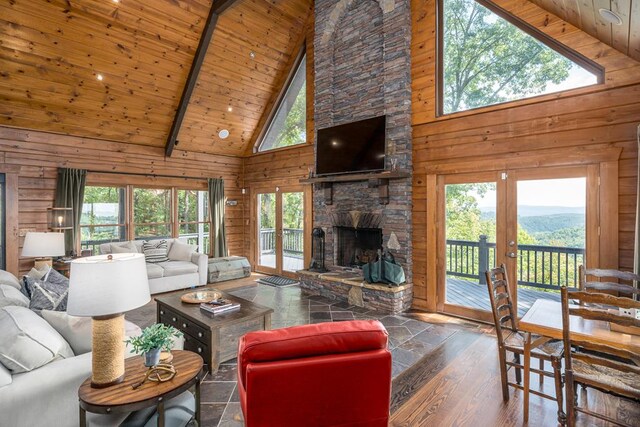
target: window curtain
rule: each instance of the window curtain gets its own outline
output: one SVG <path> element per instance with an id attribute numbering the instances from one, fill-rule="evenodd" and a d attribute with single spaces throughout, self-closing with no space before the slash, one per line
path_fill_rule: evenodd
<path id="1" fill-rule="evenodd" d="M 211 235 L 213 252 L 213 257 L 227 257 L 228 253 L 226 241 L 225 220 L 225 209 L 224 180 L 219 178 L 208 178 L 208 185 L 209 204 L 212 224 L 212 231 Z"/>
<path id="2" fill-rule="evenodd" d="M 68 255 L 75 255 L 75 246 L 77 237 L 80 231 L 79 229 L 85 188 L 87 170 L 60 168 L 58 170 L 55 203 L 55 207 L 66 207 L 72 209 L 72 229 L 65 231 L 65 250 Z"/>

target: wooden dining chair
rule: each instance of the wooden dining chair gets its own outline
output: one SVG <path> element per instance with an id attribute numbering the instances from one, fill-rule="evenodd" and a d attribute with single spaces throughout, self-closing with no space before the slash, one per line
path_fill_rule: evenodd
<path id="1" fill-rule="evenodd" d="M 640 283 L 640 275 L 629 272 L 607 269 L 588 269 L 583 265 L 579 265 L 579 284 L 578 288 L 583 291 L 622 294 L 622 296 L 640 295 L 640 289 L 634 286 L 634 283 Z M 620 283 L 620 281 L 631 283 L 630 284 Z M 590 278 L 597 280 L 589 280 Z"/>
<path id="2" fill-rule="evenodd" d="M 603 293 L 582 291 L 571 291 L 563 287 L 561 291 L 562 309 L 563 335 L 565 362 L 565 375 L 567 410 L 567 424 L 571 427 L 575 425 L 576 413 L 580 412 L 618 425 L 627 425 L 603 414 L 599 414 L 578 405 L 577 392 L 578 385 L 595 389 L 606 393 L 640 402 L 640 367 L 634 362 L 640 354 L 640 348 L 622 340 L 616 345 L 600 343 L 596 337 L 588 341 L 575 336 L 571 331 L 570 315 L 588 320 L 602 321 L 625 327 L 640 327 L 640 320 L 619 313 L 618 308 L 640 309 L 640 302 L 624 297 L 618 297 Z M 579 305 L 570 305 L 572 301 L 576 301 Z"/>
<path id="3" fill-rule="evenodd" d="M 524 390 L 522 383 L 522 371 L 524 367 L 520 359 L 524 354 L 525 336 L 518 330 L 517 323 L 518 319 L 512 302 L 506 268 L 504 264 L 498 267 L 486 272 L 486 279 L 497 337 L 503 399 L 506 403 L 509 399 L 509 386 L 519 389 Z M 562 362 L 562 341 L 550 341 L 538 347 L 531 349 L 531 357 L 539 360 L 539 368 L 531 368 L 530 371 L 539 375 L 541 386 L 545 376 L 553 377 L 555 384 L 555 397 L 538 390 L 528 390 L 531 393 L 557 402 L 559 417 L 563 415 L 563 402 L 561 366 Z M 515 369 L 516 384 L 508 380 L 508 372 L 511 368 Z M 525 402 L 524 413 L 524 421 L 528 420 L 528 402 Z M 551 372 L 544 369 L 544 361 L 549 361 L 552 367 Z"/>

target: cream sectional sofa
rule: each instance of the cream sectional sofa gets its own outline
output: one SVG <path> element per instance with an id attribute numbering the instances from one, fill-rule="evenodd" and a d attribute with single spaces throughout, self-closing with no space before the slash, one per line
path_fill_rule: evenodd
<path id="1" fill-rule="evenodd" d="M 154 263 L 147 263 L 147 271 L 148 275 L 150 292 L 154 294 L 193 287 L 207 284 L 208 255 L 194 252 L 191 256 L 191 261 L 183 261 L 169 260 L 168 262 Z M 130 242 L 112 242 L 99 245 L 100 254 L 111 254 L 113 246 L 123 246 Z M 143 253 L 142 247 L 144 240 L 133 240 L 132 242 L 135 246 L 138 253 Z M 186 242 L 176 239 L 165 239 L 168 244 L 168 252 L 171 252 L 171 245 L 176 241 Z"/>

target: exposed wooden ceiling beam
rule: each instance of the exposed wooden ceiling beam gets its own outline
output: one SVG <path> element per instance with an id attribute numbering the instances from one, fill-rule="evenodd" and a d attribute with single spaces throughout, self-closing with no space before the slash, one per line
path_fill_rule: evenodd
<path id="1" fill-rule="evenodd" d="M 165 151 L 165 156 L 170 157 L 176 145 L 177 137 L 199 75 L 200 69 L 203 63 L 215 29 L 219 15 L 225 10 L 238 0 L 214 0 L 212 5 L 190 69 L 187 79 L 171 128 L 167 141 Z"/>

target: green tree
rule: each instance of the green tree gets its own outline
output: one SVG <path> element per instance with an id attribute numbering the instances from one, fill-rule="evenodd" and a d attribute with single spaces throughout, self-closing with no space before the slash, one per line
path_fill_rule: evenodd
<path id="1" fill-rule="evenodd" d="M 283 128 L 278 135 L 272 148 L 280 148 L 304 143 L 306 140 L 306 81 L 302 86 L 285 120 Z"/>
<path id="2" fill-rule="evenodd" d="M 572 62 L 473 0 L 444 0 L 444 112 L 449 113 L 498 103 L 543 93 L 550 82 L 558 84 L 566 80 L 572 67 Z"/>

